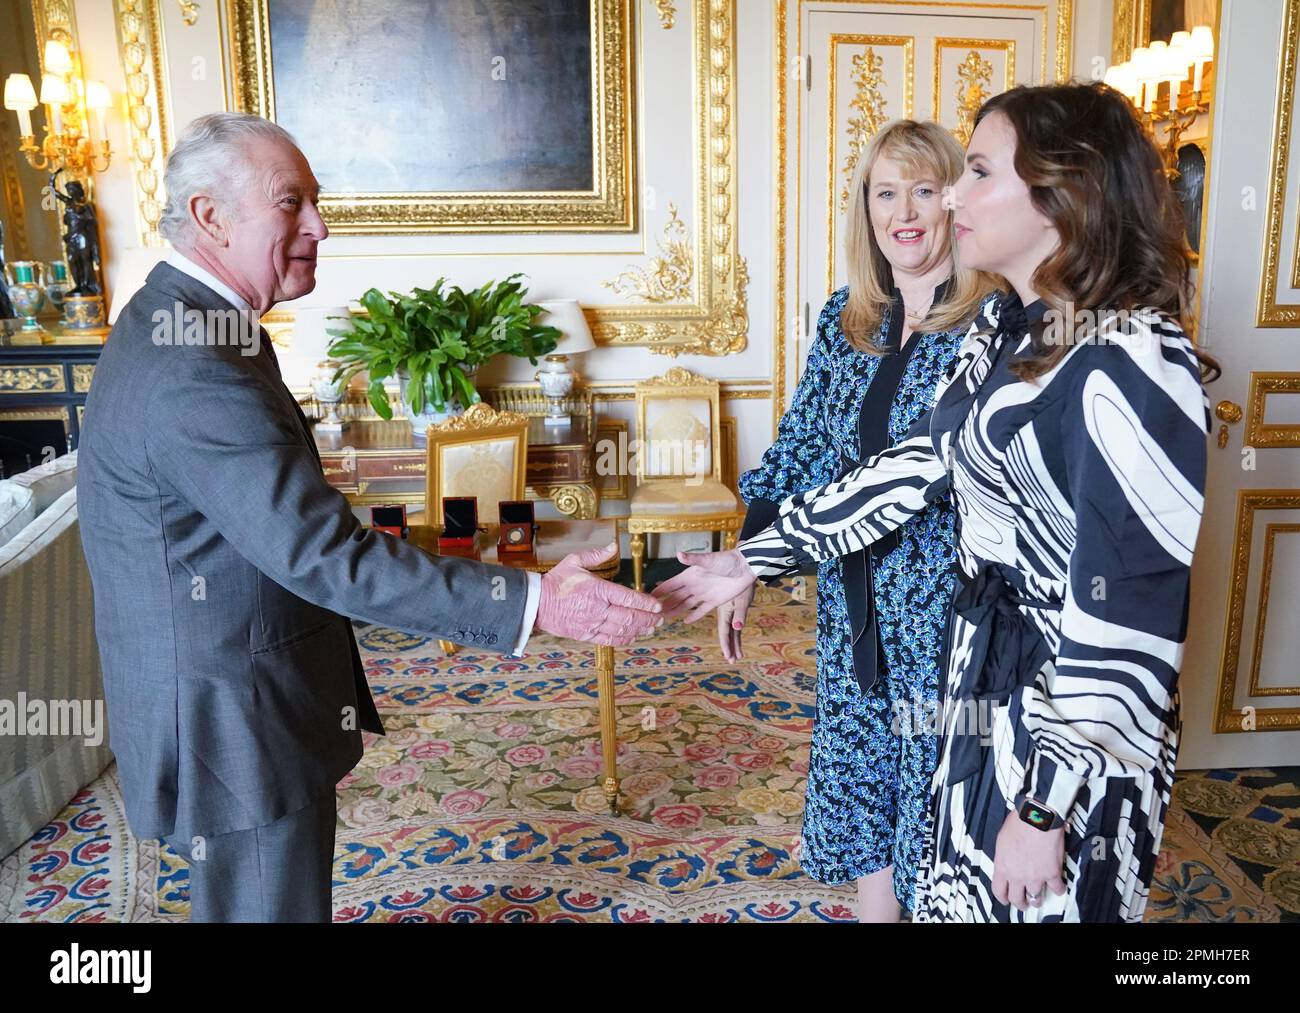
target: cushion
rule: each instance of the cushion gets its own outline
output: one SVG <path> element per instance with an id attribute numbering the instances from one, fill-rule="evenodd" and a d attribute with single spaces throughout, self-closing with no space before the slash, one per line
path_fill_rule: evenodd
<path id="1" fill-rule="evenodd" d="M 77 453 L 74 451 L 55 458 L 48 462 L 30 469 L 15 476 L 11 479 L 14 483 L 32 489 L 35 514 L 39 515 L 51 504 L 69 490 L 75 487 L 77 470 Z"/>
<path id="2" fill-rule="evenodd" d="M 652 397 L 645 400 L 646 431 L 640 451 L 642 458 L 642 472 L 646 477 L 694 476 L 712 474 L 711 431 L 712 402 L 705 398 Z"/>
<path id="3" fill-rule="evenodd" d="M 0 546 L 5 545 L 35 519 L 36 515 L 32 490 L 11 480 L 0 480 Z"/>
<path id="4" fill-rule="evenodd" d="M 691 480 L 642 482 L 632 496 L 629 509 L 632 515 L 665 515 L 683 513 L 719 513 L 739 510 L 738 502 L 734 493 L 721 483 L 709 479 L 692 483 Z"/>
<path id="5" fill-rule="evenodd" d="M 516 453 L 519 447 L 519 440 L 513 436 L 436 447 L 439 454 L 439 478 L 442 497 L 477 496 L 480 521 L 484 523 L 497 520 L 499 502 L 521 499 L 516 490 Z M 430 517 L 436 516 L 437 509 L 429 510 L 425 504 Z"/>

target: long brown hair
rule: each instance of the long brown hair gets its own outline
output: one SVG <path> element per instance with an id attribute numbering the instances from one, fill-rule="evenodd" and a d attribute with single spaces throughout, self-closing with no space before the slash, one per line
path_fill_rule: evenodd
<path id="1" fill-rule="evenodd" d="M 963 171 L 964 153 L 949 131 L 933 121 L 920 122 L 908 119 L 894 119 L 880 128 L 860 157 L 848 189 L 845 249 L 849 287 L 848 296 L 841 314 L 841 328 L 851 346 L 872 355 L 887 351 L 877 343 L 878 329 L 891 300 L 892 268 L 877 242 L 869 216 L 867 189 L 871 168 L 882 155 L 896 161 L 915 179 L 931 177 L 942 190 L 955 183 Z M 995 277 L 961 267 L 954 256 L 953 282 L 944 300 L 931 306 L 925 318 L 913 328 L 918 333 L 939 333 L 971 321 L 986 294 L 1000 285 Z M 953 210 L 945 212 L 943 240 L 948 254 L 953 254 L 952 231 Z"/>
<path id="2" fill-rule="evenodd" d="M 1005 116 L 1016 136 L 1015 171 L 1027 183 L 1033 205 L 1054 224 L 1060 238 L 1058 248 L 1039 265 L 1031 280 L 1034 290 L 1053 308 L 1063 313 L 1070 302 L 1078 310 L 1105 311 L 1159 309 L 1176 319 L 1185 332 L 1192 333 L 1193 292 L 1190 256 L 1181 206 L 1166 175 L 1160 153 L 1140 123 L 1130 102 L 1115 89 L 1098 82 L 1012 88 L 988 100 L 977 113 L 975 125 L 994 112 Z M 1060 362 L 1075 341 L 1069 340 L 1035 348 L 1035 354 L 1015 361 L 1011 367 L 1023 380 L 1041 376 Z M 1214 359 L 1197 350 L 1204 377 L 1212 380 L 1220 371 Z"/>

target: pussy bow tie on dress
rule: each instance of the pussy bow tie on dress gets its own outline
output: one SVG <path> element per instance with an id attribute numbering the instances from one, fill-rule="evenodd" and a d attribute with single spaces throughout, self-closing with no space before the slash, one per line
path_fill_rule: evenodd
<path id="1" fill-rule="evenodd" d="M 1024 615 L 1019 606 L 1060 609 L 1061 604 L 1030 599 L 1020 593 L 1018 572 L 1002 563 L 985 562 L 971 579 L 959 573 L 962 586 L 953 599 L 953 611 L 971 625 L 968 662 L 952 703 L 965 712 L 958 715 L 950 751 L 948 785 L 958 783 L 979 771 L 990 725 L 980 706 L 972 707 L 963 701 L 1006 703 L 1014 691 L 1030 684 L 1052 653 L 1038 628 Z"/>
<path id="2" fill-rule="evenodd" d="M 995 332 L 995 340 L 999 338 L 1017 338 L 1023 336 L 1029 327 L 1024 305 L 1013 291 L 998 301 L 998 320 Z"/>

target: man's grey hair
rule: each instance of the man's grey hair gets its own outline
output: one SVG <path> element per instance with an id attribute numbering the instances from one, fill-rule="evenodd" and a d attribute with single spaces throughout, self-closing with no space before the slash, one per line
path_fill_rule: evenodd
<path id="1" fill-rule="evenodd" d="M 159 224 L 159 233 L 174 245 L 190 236 L 192 227 L 189 212 L 189 201 L 197 193 L 213 193 L 227 200 L 234 196 L 237 182 L 243 179 L 252 168 L 246 153 L 246 143 L 256 138 L 276 139 L 297 147 L 295 139 L 282 127 L 264 118 L 246 113 L 223 112 L 204 115 L 193 121 L 182 135 L 167 160 L 164 181 L 166 202 Z"/>

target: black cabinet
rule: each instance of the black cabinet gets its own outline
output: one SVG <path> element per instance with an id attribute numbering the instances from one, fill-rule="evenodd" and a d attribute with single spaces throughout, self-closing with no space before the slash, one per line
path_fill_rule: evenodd
<path id="1" fill-rule="evenodd" d="M 103 344 L 86 345 L 0 346 L 0 457 L 1 477 L 9 476 L 41 463 L 53 451 L 55 457 L 77 447 L 83 422 L 84 404 L 96 363 L 103 349 Z"/>

